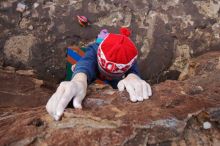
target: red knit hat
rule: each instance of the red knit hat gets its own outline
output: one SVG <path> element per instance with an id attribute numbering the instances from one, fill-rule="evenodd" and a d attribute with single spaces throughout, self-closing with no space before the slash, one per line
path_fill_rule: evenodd
<path id="1" fill-rule="evenodd" d="M 99 46 L 97 54 L 99 68 L 103 71 L 108 74 L 122 74 L 129 70 L 133 64 L 137 57 L 138 53 L 138 52 L 134 44 L 130 38 L 129 37 L 131 33 L 129 29 L 125 28 L 121 28 L 120 30 L 120 34 L 114 34 L 110 33 L 103 41 Z"/>

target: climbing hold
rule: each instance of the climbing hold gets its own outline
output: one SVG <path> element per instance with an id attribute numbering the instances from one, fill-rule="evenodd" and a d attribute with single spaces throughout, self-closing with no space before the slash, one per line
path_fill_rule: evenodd
<path id="1" fill-rule="evenodd" d="M 88 19 L 84 16 L 81 16 L 77 15 L 78 20 L 79 24 L 83 27 L 87 27 L 85 26 L 89 25 Z"/>

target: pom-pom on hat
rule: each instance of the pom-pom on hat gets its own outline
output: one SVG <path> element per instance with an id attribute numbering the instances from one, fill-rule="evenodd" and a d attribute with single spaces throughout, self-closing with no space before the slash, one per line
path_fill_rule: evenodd
<path id="1" fill-rule="evenodd" d="M 103 71 L 108 74 L 117 74 L 119 75 L 124 73 L 130 69 L 137 57 L 138 53 L 138 52 L 134 44 L 130 38 L 129 37 L 131 33 L 131 31 L 127 28 L 121 28 L 120 30 L 120 34 L 116 34 L 110 33 L 102 42 L 99 46 L 97 54 L 99 68 Z"/>

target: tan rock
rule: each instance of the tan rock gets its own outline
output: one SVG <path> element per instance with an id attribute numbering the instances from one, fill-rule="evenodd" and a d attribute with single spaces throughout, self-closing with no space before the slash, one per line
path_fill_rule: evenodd
<path id="1" fill-rule="evenodd" d="M 8 66 L 3 69 L 10 72 L 15 72 L 16 69 L 14 67 Z"/>
<path id="2" fill-rule="evenodd" d="M 34 70 L 17 70 L 16 73 L 20 75 L 30 76 L 34 76 L 35 75 Z"/>
<path id="3" fill-rule="evenodd" d="M 31 34 L 27 35 L 24 35 L 14 36 L 10 38 L 6 42 L 4 47 L 4 51 L 5 55 L 8 60 L 12 60 L 20 63 L 27 64 L 31 56 L 31 52 L 30 48 L 36 43 L 36 38 Z"/>

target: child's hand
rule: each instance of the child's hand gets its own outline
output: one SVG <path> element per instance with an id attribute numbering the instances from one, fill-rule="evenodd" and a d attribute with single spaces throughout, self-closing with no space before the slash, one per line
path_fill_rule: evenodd
<path id="1" fill-rule="evenodd" d="M 152 91 L 150 85 L 143 80 L 141 79 L 136 75 L 131 73 L 132 74 L 130 74 L 124 79 L 119 82 L 117 86 L 119 90 L 119 91 L 123 91 L 126 87 L 126 89 L 130 96 L 130 100 L 133 102 L 142 101 L 146 99 L 149 99 L 149 96 L 152 96 Z"/>
<path id="2" fill-rule="evenodd" d="M 85 74 L 81 73 L 78 74 L 76 74 L 74 78 L 70 81 L 66 81 L 62 82 L 61 83 L 54 94 L 51 97 L 47 103 L 46 108 L 47 112 L 56 120 L 59 120 L 63 113 L 66 107 L 73 97 L 73 104 L 74 108 L 82 108 L 82 104 L 81 106 L 82 101 L 86 95 L 87 83 L 87 78 Z"/>

